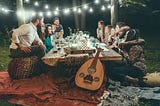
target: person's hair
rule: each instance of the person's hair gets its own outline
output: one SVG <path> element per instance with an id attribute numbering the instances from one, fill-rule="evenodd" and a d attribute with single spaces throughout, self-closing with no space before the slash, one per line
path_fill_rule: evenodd
<path id="1" fill-rule="evenodd" d="M 125 26 L 121 27 L 121 28 L 119 32 L 121 32 L 121 35 L 119 35 L 120 40 L 121 39 L 125 37 L 123 36 L 125 36 L 127 31 L 131 30 L 132 29 L 128 26 Z"/>
<path id="2" fill-rule="evenodd" d="M 118 22 L 115 24 L 119 26 L 119 28 L 120 28 L 126 25 L 125 22 Z"/>
<path id="3" fill-rule="evenodd" d="M 48 34 L 48 29 L 49 25 L 51 27 L 53 26 L 50 24 L 46 24 L 45 34 L 45 38 L 47 38 L 49 33 Z"/>
<path id="4" fill-rule="evenodd" d="M 54 17 L 53 22 L 56 20 L 60 20 L 59 19 L 58 17 Z"/>
<path id="5" fill-rule="evenodd" d="M 114 28 L 112 27 L 114 26 L 110 25 L 105 26 L 109 28 L 109 29 Z"/>
<path id="6" fill-rule="evenodd" d="M 140 37 L 140 31 L 137 29 L 132 29 L 130 30 L 126 33 L 127 37 L 126 36 L 126 41 L 138 40 Z"/>
<path id="7" fill-rule="evenodd" d="M 35 17 L 34 15 L 31 19 L 31 22 L 36 22 L 37 18 L 38 19 L 40 20 L 44 17 L 37 15 Z"/>
<path id="8" fill-rule="evenodd" d="M 103 29 L 102 28 L 103 32 L 103 39 L 105 36 L 105 24 L 103 20 L 101 20 L 97 22 L 100 23 L 102 25 Z"/>
<path id="9" fill-rule="evenodd" d="M 104 26 L 104 22 L 105 21 L 101 20 L 97 22 Z"/>
<path id="10" fill-rule="evenodd" d="M 112 25 L 108 25 L 105 27 L 109 27 L 108 28 L 110 34 L 111 30 L 113 27 Z"/>

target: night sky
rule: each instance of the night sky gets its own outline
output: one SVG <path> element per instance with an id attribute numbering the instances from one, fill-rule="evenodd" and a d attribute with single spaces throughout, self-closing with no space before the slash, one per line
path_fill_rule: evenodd
<path id="1" fill-rule="evenodd" d="M 127 13 L 125 14 L 125 18 L 121 17 L 121 14 L 123 13 L 119 13 L 120 17 L 119 18 L 120 21 L 124 21 L 128 24 L 133 27 L 139 27 L 137 28 L 147 29 L 152 27 L 159 28 L 160 26 L 160 0 L 147 0 L 151 2 L 148 2 L 148 6 L 144 12 L 137 11 L 132 13 L 133 14 Z M 109 24 L 110 24 L 110 12 L 108 9 L 104 12 L 100 10 L 100 5 L 95 5 L 94 2 L 91 6 L 93 7 L 94 11 L 93 13 L 86 13 L 86 29 L 94 35 L 97 27 L 97 21 L 100 20 L 104 20 L 106 25 Z M 28 3 L 24 3 L 24 7 L 29 9 L 33 9 L 38 11 L 43 10 L 41 11 L 45 11 L 44 6 L 44 4 L 49 4 L 50 8 L 54 9 L 58 6 L 60 8 L 69 7 L 73 7 L 72 5 L 72 1 L 70 0 L 39 0 L 40 4 L 40 6 L 39 7 L 35 7 L 32 3 L 36 0 L 29 0 L 32 2 Z M 7 14 L 0 13 L 0 31 L 4 33 L 6 28 L 12 29 L 13 27 L 17 27 L 17 19 L 14 11 L 13 13 Z M 69 15 L 65 15 L 63 13 L 58 16 L 60 19 L 61 23 L 63 26 L 66 33 L 68 27 L 75 28 L 74 17 L 73 13 L 72 11 Z M 16 11 L 16 5 L 15 1 L 17 0 L 8 0 L 11 2 L 7 2 L 4 0 L 0 0 L 0 6 L 7 6 L 10 10 Z M 52 21 L 55 16 L 53 14 L 52 17 L 45 17 L 45 23 L 52 23 Z M 86 0 L 88 4 L 89 3 L 95 1 L 93 0 Z M 81 1 L 83 0 L 76 0 L 79 2 L 78 5 L 81 5 Z M 107 5 L 107 3 L 104 4 Z M 100 0 L 102 1 L 104 0 Z"/>

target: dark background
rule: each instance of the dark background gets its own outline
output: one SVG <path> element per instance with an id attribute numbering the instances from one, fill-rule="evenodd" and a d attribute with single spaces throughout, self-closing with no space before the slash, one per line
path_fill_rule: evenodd
<path id="1" fill-rule="evenodd" d="M 145 8 L 138 8 L 134 7 L 122 8 L 124 7 L 119 8 L 119 21 L 123 21 L 127 23 L 130 26 L 134 28 L 138 28 L 144 33 L 153 32 L 157 32 L 158 34 L 160 27 L 160 11 L 157 10 L 160 10 L 160 0 L 146 0 L 146 3 L 147 7 Z M 94 3 L 92 4 L 91 4 L 94 10 L 94 12 L 92 13 L 86 13 L 86 27 L 85 29 L 90 32 L 92 33 L 90 34 L 94 36 L 96 35 L 96 31 L 97 25 L 98 20 L 104 20 L 106 25 L 109 24 L 110 24 L 110 10 L 107 9 L 105 12 L 101 11 L 100 8 L 101 5 L 96 5 Z M 44 10 L 44 4 L 49 4 L 51 9 L 52 7 L 54 10 L 57 6 L 62 8 L 65 7 L 73 7 L 72 5 L 72 1 L 70 0 L 39 0 L 40 4 L 40 6 L 39 7 L 35 7 L 33 4 L 34 0 L 30 0 L 30 4 L 24 3 L 24 7 L 27 9 L 28 8 L 32 8 L 35 10 Z M 3 34 L 4 33 L 8 30 L 12 30 L 10 29 L 15 28 L 19 25 L 17 23 L 16 13 L 14 12 L 10 12 L 12 13 L 6 14 L 0 13 L 0 30 Z M 68 27 L 75 28 L 75 25 L 73 12 L 72 12 L 68 15 L 63 15 L 63 11 L 62 14 L 59 15 L 60 20 L 62 25 L 63 25 L 65 32 L 66 36 L 68 33 Z M 16 0 L 12 1 L 13 0 L 8 0 L 8 2 L 1 0 L 0 0 L 0 4 L 4 6 L 7 6 L 8 8 L 13 10 L 16 11 Z M 45 17 L 45 23 L 52 23 L 54 16 L 53 16 L 49 18 L 47 17 Z M 95 1 L 93 0 L 86 0 L 88 4 L 89 3 Z M 81 5 L 81 0 L 76 0 L 80 3 L 77 5 Z M 103 4 L 106 5 L 107 5 L 107 3 Z"/>

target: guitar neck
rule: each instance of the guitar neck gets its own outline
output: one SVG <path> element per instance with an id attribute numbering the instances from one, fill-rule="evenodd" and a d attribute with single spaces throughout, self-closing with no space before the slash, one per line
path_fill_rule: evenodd
<path id="1" fill-rule="evenodd" d="M 90 67 L 95 68 L 98 60 L 99 55 L 101 51 L 101 49 L 97 49 L 97 52 L 92 63 Z"/>

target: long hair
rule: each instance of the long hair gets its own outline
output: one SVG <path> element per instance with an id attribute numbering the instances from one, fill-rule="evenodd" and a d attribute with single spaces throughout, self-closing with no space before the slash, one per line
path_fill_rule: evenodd
<path id="1" fill-rule="evenodd" d="M 47 24 L 46 26 L 45 33 L 45 38 L 47 38 L 49 34 L 48 29 L 49 25 L 51 27 L 53 26 L 51 24 Z"/>
<path id="2" fill-rule="evenodd" d="M 137 29 L 133 29 L 129 30 L 126 34 L 126 40 L 124 41 L 128 42 L 126 41 L 138 40 L 140 37 L 140 31 Z M 129 45 L 125 47 L 125 49 L 128 53 L 129 51 L 132 46 L 130 45 Z"/>
<path id="3" fill-rule="evenodd" d="M 97 22 L 100 23 L 102 26 L 103 38 L 105 37 L 105 24 L 103 20 Z"/>
<path id="4" fill-rule="evenodd" d="M 132 29 L 130 30 L 126 33 L 127 37 L 126 36 L 126 41 L 138 40 L 140 37 L 140 31 L 137 29 Z"/>

